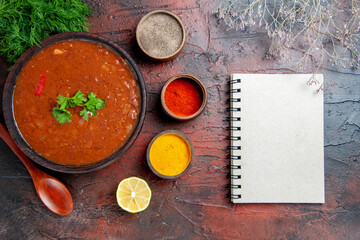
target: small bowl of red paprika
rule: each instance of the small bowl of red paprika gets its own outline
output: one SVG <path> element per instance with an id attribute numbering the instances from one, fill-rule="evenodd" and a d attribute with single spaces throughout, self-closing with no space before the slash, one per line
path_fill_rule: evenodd
<path id="1" fill-rule="evenodd" d="M 203 83 L 197 78 L 191 75 L 187 74 L 180 74 L 175 76 L 174 76 L 167 81 L 163 87 L 161 93 L 161 104 L 164 111 L 167 115 L 174 119 L 182 121 L 192 119 L 200 115 L 204 109 L 206 105 L 207 101 L 207 92 L 205 87 Z"/>

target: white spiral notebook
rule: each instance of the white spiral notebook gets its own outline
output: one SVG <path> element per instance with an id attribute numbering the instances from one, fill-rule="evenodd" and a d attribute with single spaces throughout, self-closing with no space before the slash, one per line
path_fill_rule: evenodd
<path id="1" fill-rule="evenodd" d="M 323 81 L 323 75 L 319 74 L 314 75 L 310 74 L 232 74 L 230 81 L 230 120 L 231 138 L 230 142 L 231 174 L 231 198 L 233 203 L 324 203 L 324 168 L 323 91 L 318 91 Z"/>

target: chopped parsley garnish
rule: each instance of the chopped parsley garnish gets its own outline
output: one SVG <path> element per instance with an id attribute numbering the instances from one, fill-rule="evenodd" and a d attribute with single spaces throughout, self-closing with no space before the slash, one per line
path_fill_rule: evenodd
<path id="1" fill-rule="evenodd" d="M 69 98 L 70 97 L 65 97 L 59 94 L 57 100 L 57 106 L 53 108 L 53 112 L 52 113 L 58 122 L 62 125 L 67 122 L 70 122 L 72 115 L 67 109 L 71 107 L 77 107 L 75 106 L 83 107 L 83 110 L 80 111 L 80 115 L 82 116 L 84 120 L 88 121 L 89 116 L 97 116 L 97 110 L 105 107 L 105 101 L 96 97 L 96 95 L 91 91 L 86 98 L 80 89 L 73 97 Z"/>
<path id="2" fill-rule="evenodd" d="M 102 100 L 98 98 L 96 98 L 96 95 L 92 92 L 91 91 L 88 95 L 88 101 L 84 104 L 80 106 L 84 107 L 84 108 L 80 113 L 80 114 L 87 122 L 88 118 L 88 114 L 91 113 L 92 116 L 96 116 L 97 114 L 96 110 L 99 109 L 104 108 L 105 106 L 105 101 Z"/>
<path id="3" fill-rule="evenodd" d="M 60 124 L 62 125 L 67 122 L 68 122 L 72 121 L 70 119 L 72 115 L 70 112 L 65 109 L 62 110 L 57 106 L 53 108 L 53 115 Z"/>

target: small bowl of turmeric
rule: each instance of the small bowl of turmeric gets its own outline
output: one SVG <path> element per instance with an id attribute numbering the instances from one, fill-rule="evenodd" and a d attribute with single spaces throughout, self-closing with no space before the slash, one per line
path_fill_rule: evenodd
<path id="1" fill-rule="evenodd" d="M 178 120 L 182 121 L 189 120 L 195 118 L 201 114 L 205 108 L 207 101 L 207 92 L 205 87 L 203 83 L 197 78 L 189 74 L 180 74 L 170 78 L 164 85 L 161 92 L 161 102 L 162 108 L 167 115 L 172 118 Z"/>
<path id="2" fill-rule="evenodd" d="M 168 130 L 160 133 L 153 138 L 148 146 L 147 151 L 147 161 L 148 165 L 154 174 L 161 178 L 168 179 L 174 179 L 179 177 L 183 175 L 190 169 L 194 151 L 193 146 L 187 136 L 180 132 L 173 130 Z"/>

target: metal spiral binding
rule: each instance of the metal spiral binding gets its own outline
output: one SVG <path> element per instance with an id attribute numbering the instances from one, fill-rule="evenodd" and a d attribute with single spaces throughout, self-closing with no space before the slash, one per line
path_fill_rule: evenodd
<path id="1" fill-rule="evenodd" d="M 241 179 L 241 175 L 231 175 L 230 178 L 233 179 Z"/>
<path id="2" fill-rule="evenodd" d="M 241 117 L 227 117 L 227 121 L 241 121 Z"/>
<path id="3" fill-rule="evenodd" d="M 230 84 L 239 83 L 241 82 L 241 79 L 232 79 L 234 80 L 230 80 Z"/>
<path id="4" fill-rule="evenodd" d="M 230 140 L 235 141 L 240 141 L 241 140 L 241 136 L 230 136 Z"/>
<path id="5" fill-rule="evenodd" d="M 239 111 L 240 113 L 241 109 L 242 108 L 235 108 L 230 107 L 226 108 L 226 111 Z"/>
<path id="6" fill-rule="evenodd" d="M 241 92 L 241 89 L 232 89 L 228 92 L 231 93 L 236 93 Z"/>
<path id="7" fill-rule="evenodd" d="M 241 150 L 241 146 L 229 146 L 229 149 L 232 150 Z"/>
<path id="8" fill-rule="evenodd" d="M 233 160 L 241 160 L 241 156 L 236 156 L 230 155 L 230 159 Z"/>
<path id="9" fill-rule="evenodd" d="M 231 165 L 231 167 L 229 168 L 234 169 L 241 169 L 241 165 Z"/>
<path id="10" fill-rule="evenodd" d="M 234 199 L 241 199 L 241 194 L 231 194 L 231 198 Z"/>
<path id="11" fill-rule="evenodd" d="M 229 128 L 230 130 L 241 131 L 241 127 L 234 127 L 230 126 Z"/>
<path id="12" fill-rule="evenodd" d="M 241 88 L 238 87 L 238 85 L 242 81 L 239 79 L 230 79 L 230 88 L 229 92 L 231 97 L 227 101 L 230 105 L 226 110 L 230 112 L 230 116 L 225 119 L 231 123 L 228 128 L 231 132 L 229 139 L 231 140 L 231 145 L 227 148 L 231 150 L 230 157 L 231 163 L 230 167 L 231 171 L 230 176 L 231 182 L 230 186 L 231 190 L 231 194 L 230 195 L 233 200 L 237 199 L 241 199 L 241 195 L 239 191 L 241 189 L 241 185 L 237 180 L 241 179 L 241 174 L 239 174 L 241 170 L 241 156 L 239 151 L 241 150 L 241 135 L 240 137 L 241 126 L 239 123 L 241 120 L 241 116 L 239 113 L 241 112 L 241 108 L 238 103 L 241 103 L 241 98 L 239 94 L 241 94 Z M 234 86 L 235 83 L 237 86 Z"/>
<path id="13" fill-rule="evenodd" d="M 241 102 L 241 98 L 230 98 L 232 99 L 228 99 L 228 102 Z"/>

